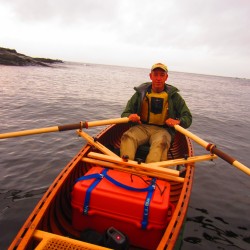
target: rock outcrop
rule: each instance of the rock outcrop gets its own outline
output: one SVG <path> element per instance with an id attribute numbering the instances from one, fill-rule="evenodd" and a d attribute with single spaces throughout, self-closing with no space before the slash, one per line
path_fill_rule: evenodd
<path id="1" fill-rule="evenodd" d="M 51 64 L 58 63 L 63 63 L 63 60 L 44 58 L 36 58 L 27 56 L 23 54 L 17 53 L 18 52 L 14 49 L 12 49 L 4 48 L 0 47 L 0 65 L 19 66 L 45 66 L 49 67 Z"/>

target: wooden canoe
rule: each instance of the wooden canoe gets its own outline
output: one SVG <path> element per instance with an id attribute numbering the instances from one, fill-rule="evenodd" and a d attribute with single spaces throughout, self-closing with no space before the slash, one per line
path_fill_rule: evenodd
<path id="1" fill-rule="evenodd" d="M 22 227 L 10 246 L 9 249 L 111 249 L 104 246 L 103 247 L 90 243 L 79 240 L 80 232 L 72 227 L 71 191 L 76 179 L 82 176 L 95 165 L 104 165 L 109 168 L 128 171 L 134 172 L 140 175 L 147 175 L 166 180 L 170 183 L 170 201 L 175 207 L 172 217 L 163 232 L 161 239 L 159 241 L 157 249 L 173 249 L 177 244 L 185 219 L 188 207 L 192 186 L 194 171 L 194 164 L 195 160 L 190 160 L 193 156 L 193 150 L 191 142 L 187 137 L 180 133 L 177 133 L 175 140 L 168 154 L 169 161 L 172 161 L 170 165 L 181 165 L 182 171 L 177 171 L 162 167 L 163 164 L 158 166 L 155 162 L 151 168 L 145 170 L 146 164 L 129 161 L 125 162 L 115 154 L 108 155 L 113 150 L 119 150 L 120 140 L 122 133 L 128 129 L 128 124 L 116 124 L 108 127 L 98 134 L 95 139 L 88 138 L 89 141 L 61 172 L 38 203 Z M 135 245 L 128 249 L 142 249 Z M 145 241 L 150 241 L 150 238 L 145 238 Z M 106 153 L 103 149 L 107 149 Z M 126 166 L 123 166 L 123 161 Z M 168 167 L 168 160 L 166 164 Z"/>

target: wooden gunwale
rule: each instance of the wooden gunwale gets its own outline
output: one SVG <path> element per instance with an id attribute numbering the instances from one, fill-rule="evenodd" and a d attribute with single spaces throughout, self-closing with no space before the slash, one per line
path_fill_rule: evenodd
<path id="1" fill-rule="evenodd" d="M 69 175 L 74 169 L 85 153 L 85 152 L 89 151 L 90 146 L 87 146 L 79 152 L 63 170 L 55 180 L 44 195 L 26 221 L 18 233 L 16 237 L 8 249 L 25 249 L 28 244 L 31 239 L 32 241 L 32 236 L 43 218 L 43 216 L 62 187 L 62 186 Z"/>
<path id="2" fill-rule="evenodd" d="M 189 202 L 191 193 L 192 181 L 193 181 L 194 167 L 190 165 L 188 165 L 186 170 L 188 175 L 184 182 L 183 187 L 184 192 L 181 192 L 181 196 L 180 196 L 177 204 L 172 218 L 165 232 L 159 245 L 158 246 L 157 250 L 166 249 L 173 249 L 177 240 L 185 219 Z"/>

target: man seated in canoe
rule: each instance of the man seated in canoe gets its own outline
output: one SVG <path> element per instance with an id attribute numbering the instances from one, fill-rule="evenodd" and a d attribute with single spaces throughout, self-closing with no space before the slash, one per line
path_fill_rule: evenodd
<path id="1" fill-rule="evenodd" d="M 175 132 L 174 125 L 179 125 L 187 129 L 192 124 L 192 115 L 184 100 L 178 92 L 179 90 L 175 87 L 166 83 L 168 76 L 168 70 L 167 66 L 161 63 L 157 63 L 152 66 L 149 76 L 152 81 L 144 83 L 139 86 L 134 88 L 136 92 L 128 101 L 126 107 L 121 116 L 122 117 L 128 117 L 130 121 L 135 124 L 131 128 L 124 133 L 121 139 L 120 153 L 121 157 L 127 156 L 130 160 L 134 160 L 138 146 L 149 143 L 150 147 L 149 152 L 146 158 L 146 163 L 162 161 L 167 160 L 167 153 L 174 138 Z"/>

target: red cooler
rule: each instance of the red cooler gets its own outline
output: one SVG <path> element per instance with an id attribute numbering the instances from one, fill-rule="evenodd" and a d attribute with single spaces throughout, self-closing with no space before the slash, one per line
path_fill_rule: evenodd
<path id="1" fill-rule="evenodd" d="M 108 228 L 113 227 L 120 231 L 127 236 L 131 245 L 135 245 L 147 249 L 156 249 L 157 246 L 173 213 L 173 205 L 169 203 L 170 189 L 170 184 L 166 181 L 153 179 L 148 177 L 143 177 L 132 174 L 107 169 L 99 167 L 93 167 L 86 173 L 84 177 L 79 178 L 74 187 L 72 193 L 72 199 L 71 203 L 73 210 L 72 219 L 73 227 L 78 230 L 82 231 L 86 229 L 93 229 L 103 234 Z M 144 239 L 151 239 L 148 241 L 144 243 Z"/>

